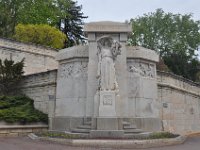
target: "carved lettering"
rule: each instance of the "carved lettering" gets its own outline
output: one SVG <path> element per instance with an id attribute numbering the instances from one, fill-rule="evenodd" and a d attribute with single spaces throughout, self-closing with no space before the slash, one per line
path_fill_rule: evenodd
<path id="1" fill-rule="evenodd" d="M 112 95 L 104 95 L 103 100 L 103 105 L 112 105 Z"/>

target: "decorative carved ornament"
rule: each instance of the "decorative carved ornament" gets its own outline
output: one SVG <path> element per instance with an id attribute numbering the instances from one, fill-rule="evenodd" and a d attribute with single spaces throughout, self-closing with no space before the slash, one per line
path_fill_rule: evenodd
<path id="1" fill-rule="evenodd" d="M 155 78 L 155 76 L 154 65 L 149 63 L 137 63 L 131 64 L 133 63 L 129 64 L 128 65 L 128 72 L 139 75 L 143 77 Z"/>
<path id="2" fill-rule="evenodd" d="M 63 78 L 87 78 L 87 72 L 88 68 L 87 70 L 88 67 L 87 62 L 74 62 L 72 63 L 62 64 L 60 70 L 60 77 Z"/>

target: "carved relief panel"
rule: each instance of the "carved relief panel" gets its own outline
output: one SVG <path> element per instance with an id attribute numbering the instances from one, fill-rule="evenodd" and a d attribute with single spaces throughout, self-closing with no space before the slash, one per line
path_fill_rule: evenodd
<path id="1" fill-rule="evenodd" d="M 60 70 L 60 78 L 87 78 L 88 63 L 86 62 L 68 62 L 70 63 L 62 64 L 61 63 Z"/>
<path id="2" fill-rule="evenodd" d="M 140 76 L 150 78 L 155 78 L 156 73 L 155 70 L 155 64 L 143 62 L 142 62 L 131 61 L 127 63 L 127 67 L 128 71 L 130 74 L 134 74 Z"/>
<path id="3" fill-rule="evenodd" d="M 156 75 L 155 68 L 155 64 L 135 60 L 131 60 L 127 62 L 128 80 L 128 97 L 131 98 L 139 97 L 142 95 L 140 95 L 143 90 L 141 92 L 141 88 L 143 88 L 142 82 L 144 81 L 144 78 L 149 79 L 155 79 Z"/>

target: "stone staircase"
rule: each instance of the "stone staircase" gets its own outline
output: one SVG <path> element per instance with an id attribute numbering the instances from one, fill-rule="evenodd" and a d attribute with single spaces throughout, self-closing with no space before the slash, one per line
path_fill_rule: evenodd
<path id="1" fill-rule="evenodd" d="M 134 138 L 136 139 L 144 137 L 148 135 L 149 133 L 150 132 L 145 132 L 142 130 L 137 128 L 137 126 L 132 124 L 131 123 L 127 121 L 124 121 L 122 122 L 124 134 L 124 138 Z M 79 134 L 86 137 L 89 137 L 90 132 L 92 129 L 92 122 L 91 118 L 89 119 L 85 119 L 83 120 L 83 124 L 78 126 L 78 127 L 71 130 L 71 134 Z"/>
<path id="2" fill-rule="evenodd" d="M 122 126 L 123 124 L 123 129 L 125 134 L 138 134 L 144 132 L 142 130 L 137 128 L 136 125 L 132 125 L 132 124 L 126 121 L 123 121 Z"/>
<path id="3" fill-rule="evenodd" d="M 89 134 L 91 129 L 92 129 L 92 123 L 91 118 L 86 118 L 83 120 L 83 124 L 78 126 L 77 128 L 72 129 L 71 133 L 72 132 L 73 133 L 88 134 Z"/>
<path id="4" fill-rule="evenodd" d="M 146 137 L 150 134 L 150 132 L 146 132 L 140 129 L 138 129 L 136 125 L 134 125 L 127 121 L 123 121 L 122 125 L 123 123 L 124 137 L 124 138 L 139 139 Z"/>

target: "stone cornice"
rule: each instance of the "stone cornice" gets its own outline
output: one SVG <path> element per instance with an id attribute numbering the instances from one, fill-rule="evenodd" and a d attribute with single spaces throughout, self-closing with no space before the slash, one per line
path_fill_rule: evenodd
<path id="1" fill-rule="evenodd" d="M 132 32 L 132 28 L 130 24 L 126 23 L 118 22 L 106 21 L 102 21 L 100 22 L 96 22 L 86 23 L 84 27 L 84 32 L 87 33 L 93 33 L 102 32 L 117 33 L 128 33 Z"/>
<path id="2" fill-rule="evenodd" d="M 37 45 L 30 44 L 26 43 L 19 42 L 12 40 L 1 38 L 0 39 L 0 48 L 9 50 L 22 52 L 29 53 L 37 55 L 41 55 L 51 57 L 56 57 L 54 56 L 58 53 L 57 50 L 50 48 Z"/>

